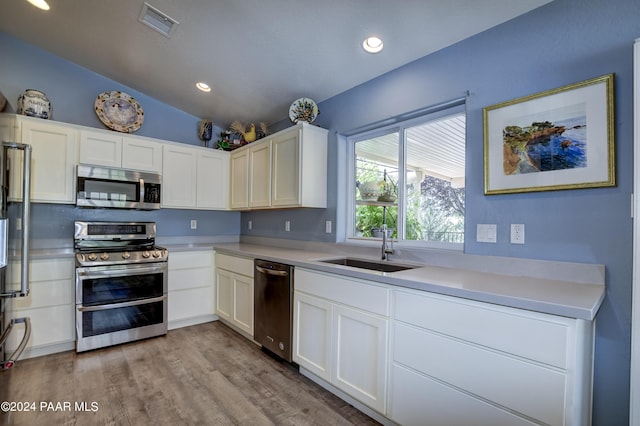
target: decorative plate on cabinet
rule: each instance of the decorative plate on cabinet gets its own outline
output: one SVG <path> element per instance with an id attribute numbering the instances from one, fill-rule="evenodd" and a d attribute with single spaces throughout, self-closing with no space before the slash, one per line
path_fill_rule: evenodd
<path id="1" fill-rule="evenodd" d="M 140 104 L 131 96 L 126 93 L 119 91 L 109 91 L 99 94 L 95 101 L 94 105 L 95 111 L 101 121 L 109 128 L 116 131 L 128 133 L 137 131 L 142 125 L 144 121 L 144 111 Z"/>
<path id="2" fill-rule="evenodd" d="M 289 111 L 289 116 L 291 121 L 295 123 L 301 121 L 305 121 L 311 123 L 315 120 L 319 112 L 318 108 L 316 104 L 312 99 L 306 98 L 299 98 L 291 104 Z"/>

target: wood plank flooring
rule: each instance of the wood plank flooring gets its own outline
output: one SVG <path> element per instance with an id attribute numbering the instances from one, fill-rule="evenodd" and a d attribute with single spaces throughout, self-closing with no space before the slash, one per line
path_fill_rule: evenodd
<path id="1" fill-rule="evenodd" d="M 170 331 L 166 336 L 78 354 L 72 351 L 20 361 L 13 369 L 0 373 L 0 400 L 27 404 L 35 411 L 0 413 L 2 425 L 298 425 L 374 425 L 378 423 L 301 375 L 288 364 L 277 361 L 261 351 L 259 347 L 217 321 Z"/>

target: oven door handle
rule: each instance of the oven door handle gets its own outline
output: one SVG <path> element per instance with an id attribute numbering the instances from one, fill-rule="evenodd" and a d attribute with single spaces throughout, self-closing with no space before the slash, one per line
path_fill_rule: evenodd
<path id="1" fill-rule="evenodd" d="M 77 268 L 76 270 L 78 275 L 84 278 L 88 278 L 88 279 L 108 276 L 129 276 L 153 273 L 166 272 L 167 268 L 166 262 L 162 266 L 158 266 L 134 268 L 120 268 L 116 269 L 94 270 L 87 268 Z"/>
<path id="2" fill-rule="evenodd" d="M 104 310 L 126 307 L 136 306 L 138 305 L 147 304 L 164 301 L 168 298 L 164 295 L 159 297 L 151 298 L 141 299 L 133 301 L 117 303 L 102 305 L 84 307 L 86 306 L 80 306 L 76 309 L 81 312 L 88 312 Z"/>

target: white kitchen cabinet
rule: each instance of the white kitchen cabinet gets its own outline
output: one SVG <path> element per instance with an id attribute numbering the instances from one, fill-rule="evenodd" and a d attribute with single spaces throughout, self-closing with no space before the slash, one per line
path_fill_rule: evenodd
<path id="1" fill-rule="evenodd" d="M 197 208 L 206 209 L 214 209 L 223 210 L 228 209 L 229 201 L 229 154 L 218 150 L 199 150 L 196 167 L 197 171 L 196 183 L 196 204 Z"/>
<path id="2" fill-rule="evenodd" d="M 295 274 L 293 360 L 305 369 L 381 414 L 386 412 L 387 387 L 389 310 L 390 293 L 388 288 L 361 280 L 297 268 Z"/>
<path id="3" fill-rule="evenodd" d="M 196 208 L 197 156 L 197 151 L 193 148 L 171 144 L 165 144 L 163 147 L 163 163 L 162 208 Z"/>
<path id="4" fill-rule="evenodd" d="M 30 288 L 29 296 L 9 299 L 9 314 L 11 318 L 29 317 L 32 328 L 31 335 L 21 358 L 24 359 L 69 350 L 75 348 L 75 266 L 73 257 L 52 259 L 32 259 L 29 264 Z M 7 280 L 9 289 L 16 290 L 20 288 L 19 278 L 20 268 L 20 263 L 9 262 Z M 24 324 L 17 323 L 7 341 L 7 353 L 12 353 L 18 345 L 24 334 Z"/>
<path id="5" fill-rule="evenodd" d="M 212 250 L 204 250 L 200 251 L 189 251 L 171 252 L 169 256 L 168 267 L 168 328 L 172 329 L 211 321 L 215 319 L 215 297 L 214 254 Z"/>
<path id="6" fill-rule="evenodd" d="M 271 206 L 271 140 L 267 140 L 257 144 L 250 145 L 248 152 L 249 156 L 249 208 L 265 208 Z"/>
<path id="7" fill-rule="evenodd" d="M 182 144 L 168 144 L 163 144 L 163 161 L 162 208 L 208 209 L 218 209 L 223 210 L 228 209 L 229 161 L 229 153 L 203 148 L 186 146 Z"/>
<path id="8" fill-rule="evenodd" d="M 108 167 L 122 167 L 122 135 L 117 133 L 110 133 L 99 131 L 86 130 L 82 129 L 80 133 L 79 162 L 82 164 L 107 166 Z"/>
<path id="9" fill-rule="evenodd" d="M 231 209 L 252 209 L 305 207 L 326 208 L 327 159 L 327 130 L 305 123 L 299 123 L 292 127 L 281 131 L 234 151 L 232 155 L 231 178 Z"/>
<path id="10" fill-rule="evenodd" d="M 70 204 L 75 204 L 75 169 L 77 161 L 78 132 L 73 126 L 36 118 L 21 116 L 14 116 L 19 129 L 15 135 L 19 142 L 31 145 L 32 151 L 31 202 Z M 14 200 L 22 198 L 22 189 L 20 185 L 10 186 L 9 198 Z M 22 167 L 14 167 L 10 173 L 13 182 L 21 182 Z M 17 158 L 10 160 L 15 163 Z M 21 156 L 17 153 L 12 155 Z"/>
<path id="11" fill-rule="evenodd" d="M 249 339 L 253 339 L 254 321 L 254 313 L 253 309 L 254 301 L 253 259 L 245 258 L 216 253 L 216 313 L 219 319 Z"/>
<path id="12" fill-rule="evenodd" d="M 521 310 L 411 290 L 394 290 L 395 297 L 389 418 L 401 424 L 481 424 L 502 425 L 525 424 L 574 425 L 590 424 L 591 373 L 593 364 L 593 324 L 586 321 Z"/>
<path id="13" fill-rule="evenodd" d="M 247 209 L 249 205 L 249 149 L 242 149 L 240 150 L 236 150 L 231 153 L 230 164 L 230 205 L 231 209 Z"/>
<path id="14" fill-rule="evenodd" d="M 160 173 L 162 169 L 162 143 L 147 138 L 106 131 L 83 129 L 80 132 L 79 162 L 83 164 L 96 165 L 119 168 Z"/>

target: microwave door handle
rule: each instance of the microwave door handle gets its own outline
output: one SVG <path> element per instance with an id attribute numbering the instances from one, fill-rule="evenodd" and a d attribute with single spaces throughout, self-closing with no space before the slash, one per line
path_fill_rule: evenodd
<path id="1" fill-rule="evenodd" d="M 138 305 L 154 303 L 164 301 L 168 298 L 166 295 L 153 298 L 147 298 L 133 301 L 101 305 L 84 307 L 85 306 L 81 306 L 76 309 L 81 312 L 88 312 L 105 310 L 126 307 L 136 306 Z"/>
<path id="2" fill-rule="evenodd" d="M 145 199 L 145 183 L 144 178 L 140 178 L 139 180 L 140 190 L 138 203 L 143 203 Z"/>

